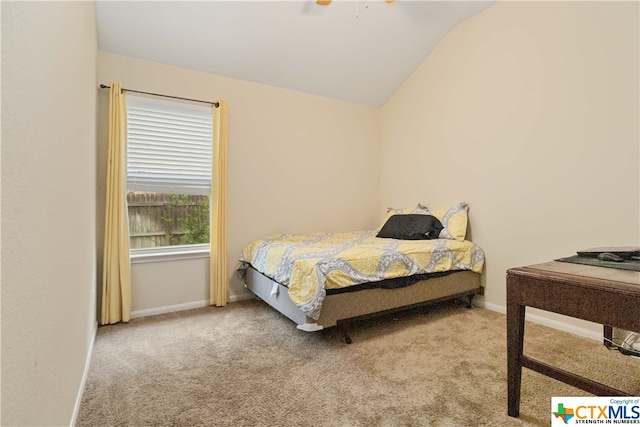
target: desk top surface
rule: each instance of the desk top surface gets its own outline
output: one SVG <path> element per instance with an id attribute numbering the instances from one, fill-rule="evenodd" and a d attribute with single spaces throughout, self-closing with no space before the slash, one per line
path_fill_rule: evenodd
<path id="1" fill-rule="evenodd" d="M 631 285 L 629 289 L 640 291 L 640 272 L 636 271 L 623 270 L 562 262 L 552 261 L 544 263 L 511 269 L 508 271 L 519 272 L 528 272 L 549 275 L 554 275 L 554 273 L 560 273 L 557 275 L 576 276 L 610 282 L 616 282 L 626 285 Z"/>

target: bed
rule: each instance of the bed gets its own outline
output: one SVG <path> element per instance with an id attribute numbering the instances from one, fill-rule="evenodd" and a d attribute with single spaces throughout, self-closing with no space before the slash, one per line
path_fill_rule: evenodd
<path id="1" fill-rule="evenodd" d="M 485 258 L 484 251 L 466 238 L 468 204 L 462 202 L 447 210 L 431 211 L 423 205 L 408 209 L 389 209 L 383 225 L 375 230 L 337 233 L 281 234 L 267 236 L 253 241 L 245 247 L 240 258 L 239 271 L 250 291 L 297 324 L 297 328 L 309 332 L 321 330 L 365 316 L 390 312 L 444 300 L 466 297 L 469 306 L 474 295 L 482 292 L 481 279 Z"/>

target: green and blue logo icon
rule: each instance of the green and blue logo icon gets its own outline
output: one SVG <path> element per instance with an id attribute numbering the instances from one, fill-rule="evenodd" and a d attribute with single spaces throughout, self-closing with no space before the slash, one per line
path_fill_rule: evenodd
<path id="1" fill-rule="evenodd" d="M 551 413 L 557 418 L 561 418 L 565 424 L 568 424 L 569 420 L 574 417 L 574 410 L 571 408 L 565 408 L 564 404 L 562 403 L 558 403 L 557 407 L 557 411 Z"/>

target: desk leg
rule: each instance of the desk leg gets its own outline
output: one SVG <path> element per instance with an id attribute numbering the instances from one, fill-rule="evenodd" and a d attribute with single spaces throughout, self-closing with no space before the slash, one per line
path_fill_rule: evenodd
<path id="1" fill-rule="evenodd" d="M 515 300 L 512 289 L 514 285 L 509 283 L 509 278 L 507 281 L 507 363 L 508 385 L 508 415 L 514 417 L 519 417 L 521 385 L 521 378 L 522 370 L 521 357 L 523 353 L 525 306 L 519 304 Z"/>
<path id="2" fill-rule="evenodd" d="M 615 346 L 612 344 L 613 332 L 613 327 L 605 325 L 603 327 L 603 341 L 604 345 L 608 348 L 612 348 Z"/>

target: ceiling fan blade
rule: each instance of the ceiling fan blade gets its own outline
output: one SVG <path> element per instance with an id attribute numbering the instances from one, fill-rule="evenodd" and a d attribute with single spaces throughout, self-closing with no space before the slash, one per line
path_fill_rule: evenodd
<path id="1" fill-rule="evenodd" d="M 321 6 L 326 6 L 330 4 L 331 2 L 331 0 L 316 0 L 316 3 Z"/>

